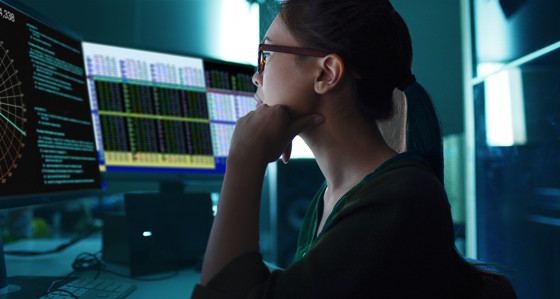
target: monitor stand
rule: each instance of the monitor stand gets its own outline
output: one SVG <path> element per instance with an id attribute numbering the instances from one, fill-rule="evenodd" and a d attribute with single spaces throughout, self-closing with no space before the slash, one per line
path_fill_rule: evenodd
<path id="1" fill-rule="evenodd" d="M 183 193 L 185 188 L 185 183 L 181 181 L 163 181 L 159 183 L 159 193 L 165 193 L 163 194 L 170 193 L 176 194 L 179 193 Z"/>
<path id="2" fill-rule="evenodd" d="M 200 180 L 194 179 L 188 179 L 186 180 L 163 180 L 159 182 L 158 181 L 159 187 L 158 193 L 163 195 L 168 194 L 172 194 L 205 193 L 220 193 L 222 185 L 222 179 L 209 180 L 209 179 Z"/>
<path id="3" fill-rule="evenodd" d="M 47 291 L 54 281 L 63 279 L 64 277 L 31 276 L 16 276 L 8 278 L 2 237 L 0 233 L 0 299 L 33 298 L 39 298 L 45 295 Z"/>
<path id="4" fill-rule="evenodd" d="M 18 291 L 22 288 L 18 285 L 9 284 L 7 274 L 5 260 L 4 256 L 3 243 L 2 235 L 0 233 L 0 298 L 6 298 L 7 295 Z"/>

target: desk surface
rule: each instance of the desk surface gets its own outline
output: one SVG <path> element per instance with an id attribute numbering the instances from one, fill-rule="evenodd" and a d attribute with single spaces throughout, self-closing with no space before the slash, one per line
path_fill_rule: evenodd
<path id="1" fill-rule="evenodd" d="M 101 238 L 93 238 L 84 240 L 58 253 L 29 257 L 16 256 L 5 254 L 7 277 L 18 276 L 65 276 L 72 272 L 72 263 L 79 254 L 85 252 L 93 253 L 101 251 Z M 192 292 L 193 288 L 200 278 L 200 273 L 191 269 L 180 270 L 177 275 L 166 279 L 150 281 L 143 281 L 119 276 L 114 274 L 103 272 L 99 275 L 99 279 L 107 279 L 131 282 L 135 284 L 137 288 L 126 298 L 188 298 Z M 4 245 L 4 251 L 28 250 L 31 251 L 39 251 L 50 250 L 67 241 L 62 239 L 47 239 L 43 240 L 26 240 Z M 159 277 L 165 277 L 174 273 L 162 273 L 154 275 L 140 278 L 146 278 L 155 279 Z M 88 271 L 77 275 L 75 276 L 94 275 L 96 271 Z M 113 265 L 108 265 L 108 269 L 119 272 L 119 266 Z"/>

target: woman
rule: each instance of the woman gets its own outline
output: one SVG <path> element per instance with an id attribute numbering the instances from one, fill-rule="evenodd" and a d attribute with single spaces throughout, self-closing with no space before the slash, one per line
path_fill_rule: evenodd
<path id="1" fill-rule="evenodd" d="M 271 24 L 259 49 L 259 65 L 253 79 L 258 88 L 255 96 L 259 103 L 258 108 L 239 121 L 233 135 L 219 204 L 205 256 L 200 283 L 193 293 L 193 298 L 401 298 L 454 298 L 466 293 L 472 280 L 468 278 L 471 268 L 460 259 L 455 250 L 450 210 L 441 180 L 432 167 L 419 156 L 412 153 L 399 154 L 385 142 L 377 124 L 393 116 L 393 93 L 400 93 L 415 80 L 410 69 L 412 58 L 411 40 L 404 22 L 387 0 L 290 0 L 284 2 L 280 13 Z M 258 252 L 258 219 L 262 182 L 267 164 L 281 157 L 286 163 L 289 159 L 291 140 L 299 134 L 310 147 L 326 180 L 312 202 L 301 231 L 294 263 L 286 269 L 270 273 Z"/>

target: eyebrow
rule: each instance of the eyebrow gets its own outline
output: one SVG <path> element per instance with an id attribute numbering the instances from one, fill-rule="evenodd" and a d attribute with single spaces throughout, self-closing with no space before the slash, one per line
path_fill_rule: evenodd
<path id="1" fill-rule="evenodd" d="M 265 36 L 261 42 L 263 44 L 267 41 L 271 41 L 271 39 L 267 36 Z"/>

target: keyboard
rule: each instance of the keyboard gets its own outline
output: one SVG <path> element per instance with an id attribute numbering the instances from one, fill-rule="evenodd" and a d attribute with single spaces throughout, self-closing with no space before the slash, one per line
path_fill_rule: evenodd
<path id="1" fill-rule="evenodd" d="M 47 295 L 41 298 L 44 299 L 73 298 L 77 297 L 81 299 L 119 299 L 124 298 L 130 294 L 137 287 L 132 283 L 111 280 L 79 278 L 75 280 L 71 281 L 52 291 Z"/>

